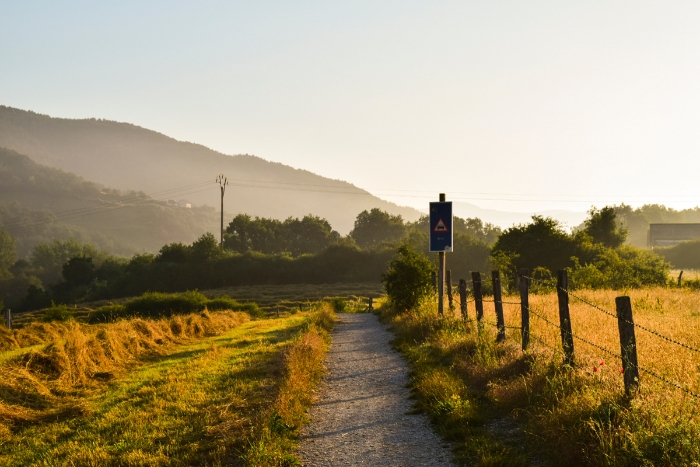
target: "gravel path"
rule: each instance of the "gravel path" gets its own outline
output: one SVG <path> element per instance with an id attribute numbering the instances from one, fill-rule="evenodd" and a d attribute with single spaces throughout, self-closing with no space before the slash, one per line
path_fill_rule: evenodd
<path id="1" fill-rule="evenodd" d="M 432 430 L 425 415 L 406 415 L 413 407 L 406 385 L 409 381 L 407 365 L 399 354 L 390 347 L 389 341 L 393 336 L 381 325 L 374 314 L 341 314 L 335 328 L 332 345 L 327 356 L 328 373 L 320 389 L 321 396 L 310 412 L 311 423 L 302 430 L 299 454 L 304 466 L 346 466 L 357 465 L 378 466 L 452 466 L 451 454 L 447 446 Z"/>

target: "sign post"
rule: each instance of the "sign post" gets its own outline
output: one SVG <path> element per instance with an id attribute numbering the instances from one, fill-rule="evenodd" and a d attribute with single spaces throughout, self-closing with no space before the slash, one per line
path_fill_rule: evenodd
<path id="1" fill-rule="evenodd" d="M 438 277 L 438 314 L 443 317 L 444 309 L 445 279 L 445 272 L 446 264 L 445 252 L 449 252 L 453 251 L 453 231 L 452 202 L 445 202 L 445 194 L 441 193 L 439 197 L 440 202 L 430 202 L 430 252 L 438 252 L 439 256 Z"/>

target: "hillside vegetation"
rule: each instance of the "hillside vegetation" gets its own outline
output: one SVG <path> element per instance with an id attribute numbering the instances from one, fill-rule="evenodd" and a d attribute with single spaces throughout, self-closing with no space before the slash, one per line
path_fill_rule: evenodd
<path id="1" fill-rule="evenodd" d="M 210 181 L 212 185 L 209 190 L 189 193 L 184 197 L 196 205 L 219 206 L 219 192 L 212 182 L 219 173 L 229 176 L 228 199 L 234 200 L 231 211 L 283 220 L 291 216 L 300 217 L 310 213 L 325 218 L 341 233 L 347 233 L 352 227 L 352 220 L 361 211 L 377 207 L 410 220 L 419 218 L 418 211 L 381 200 L 346 182 L 325 178 L 310 172 L 271 162 L 249 155 L 228 156 L 199 145 L 175 140 L 159 133 L 126 123 L 94 119 L 75 120 L 56 118 L 0 105 L 0 147 L 5 147 L 27 155 L 39 163 L 70 172 L 99 183 L 122 190 L 143 191 L 147 193 L 161 192 Z"/>
<path id="2" fill-rule="evenodd" d="M 67 172 L 38 164 L 26 156 L 11 150 L 0 148 L 0 225 L 17 240 L 17 256 L 25 258 L 37 244 L 74 238 L 115 254 L 131 255 L 137 252 L 156 251 L 165 243 L 178 242 L 191 242 L 207 231 L 218 231 L 219 215 L 213 208 L 195 207 L 188 209 L 170 203 L 166 200 L 155 200 L 142 193 L 121 191 L 107 188 Z"/>

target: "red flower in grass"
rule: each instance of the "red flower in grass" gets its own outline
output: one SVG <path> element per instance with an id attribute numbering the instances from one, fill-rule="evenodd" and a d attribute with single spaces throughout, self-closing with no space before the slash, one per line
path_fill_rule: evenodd
<path id="1" fill-rule="evenodd" d="M 599 372 L 597 371 L 599 370 L 597 366 L 594 365 L 593 367 L 593 371 L 595 372 Z"/>
<path id="2" fill-rule="evenodd" d="M 599 362 L 599 364 L 601 367 L 605 365 L 604 359 L 603 361 L 602 358 Z"/>
<path id="3" fill-rule="evenodd" d="M 623 374 L 624 373 L 624 369 L 622 367 L 620 370 L 620 374 Z"/>

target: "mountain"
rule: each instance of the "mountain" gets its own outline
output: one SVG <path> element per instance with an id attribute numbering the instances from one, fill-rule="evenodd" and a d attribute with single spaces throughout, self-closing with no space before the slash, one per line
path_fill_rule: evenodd
<path id="1" fill-rule="evenodd" d="M 92 181 L 122 190 L 136 190 L 151 194 L 169 191 L 177 199 L 183 199 L 195 205 L 219 206 L 219 189 L 213 181 L 220 172 L 228 177 L 230 184 L 226 191 L 225 208 L 229 212 L 284 219 L 290 216 L 301 217 L 310 213 L 327 219 L 335 229 L 344 235 L 351 230 L 358 212 L 376 207 L 394 214 L 400 214 L 407 220 L 416 220 L 420 215 L 419 211 L 384 201 L 346 182 L 322 177 L 311 172 L 268 161 L 249 155 L 226 155 L 197 144 L 178 141 L 165 135 L 130 124 L 96 119 L 61 119 L 0 105 L 0 145 L 26 155 L 41 164 L 71 172 Z"/>
<path id="2" fill-rule="evenodd" d="M 5 229 L 17 240 L 17 257 L 25 257 L 35 245 L 58 239 L 75 238 L 83 242 L 93 243 L 99 248 L 116 254 L 129 255 L 137 252 L 158 251 L 165 243 L 178 242 L 190 243 L 207 231 L 219 232 L 220 214 L 211 207 L 182 207 L 166 200 L 157 200 L 137 192 L 124 192 L 106 188 L 102 185 L 87 181 L 73 174 L 35 163 L 28 157 L 11 150 L 0 148 L 0 227 Z"/>

